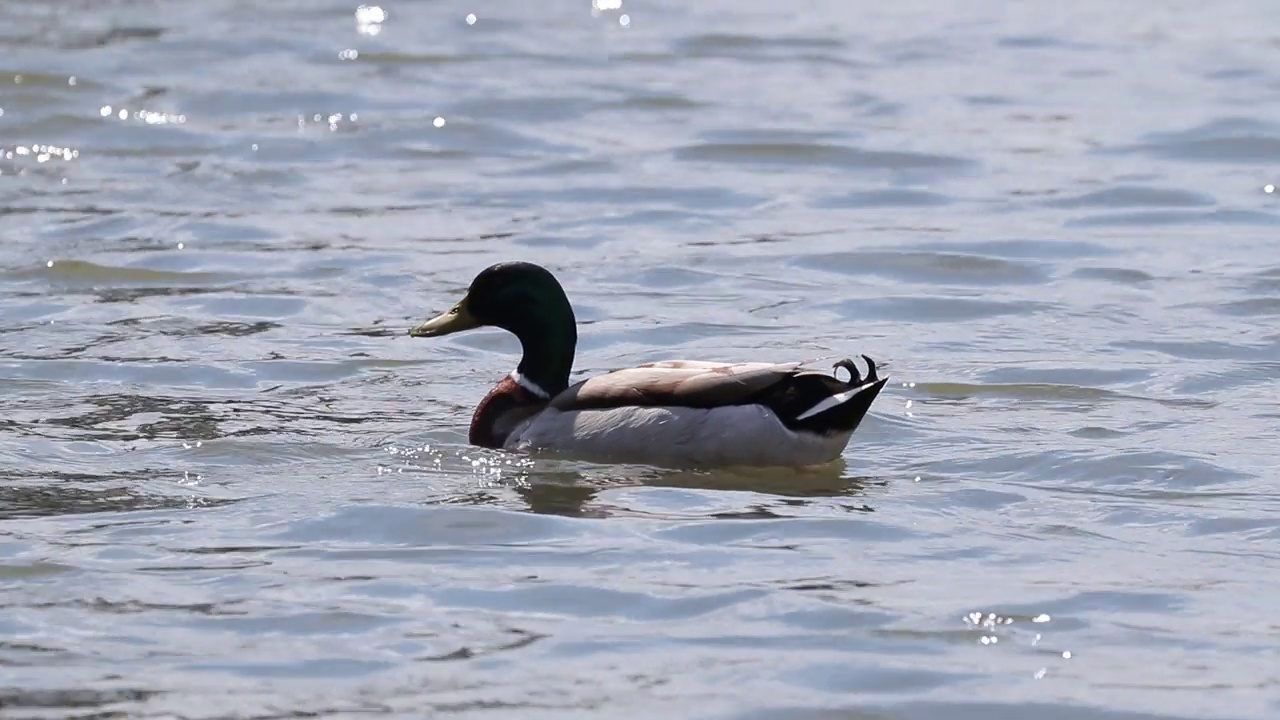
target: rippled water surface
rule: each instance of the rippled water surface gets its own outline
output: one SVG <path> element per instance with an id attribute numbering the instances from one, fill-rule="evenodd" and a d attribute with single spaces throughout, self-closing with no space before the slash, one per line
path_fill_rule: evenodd
<path id="1" fill-rule="evenodd" d="M 1063 3 L 635 2 L 393 2 L 377 10 L 342 2 L 2 2 L 0 27 L 0 715 L 7 717 L 253 717 L 391 714 L 496 718 L 675 717 L 723 720 L 1275 718 L 1280 711 L 1280 401 L 1280 192 L 1280 16 L 1274 2 Z M 893 378 L 838 466 L 809 471 L 699 472 L 533 460 L 468 447 L 470 408 L 514 364 L 517 342 L 497 330 L 415 341 L 404 330 L 452 303 L 481 267 L 510 258 L 537 260 L 557 272 L 578 308 L 581 374 L 668 357 L 735 360 L 871 354 Z"/>

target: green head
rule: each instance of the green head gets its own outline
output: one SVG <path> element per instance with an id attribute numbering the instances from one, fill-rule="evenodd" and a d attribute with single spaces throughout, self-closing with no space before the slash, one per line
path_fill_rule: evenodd
<path id="1" fill-rule="evenodd" d="M 514 334 L 522 344 L 523 356 L 517 368 L 520 375 L 552 395 L 566 389 L 576 347 L 576 318 L 562 286 L 549 271 L 536 264 L 524 262 L 507 262 L 493 265 L 483 270 L 475 277 L 463 298 L 450 310 L 410 330 L 412 337 L 436 337 L 484 326 L 498 327 Z"/>

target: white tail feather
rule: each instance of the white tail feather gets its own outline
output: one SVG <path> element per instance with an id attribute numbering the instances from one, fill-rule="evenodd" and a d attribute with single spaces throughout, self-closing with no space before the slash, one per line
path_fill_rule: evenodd
<path id="1" fill-rule="evenodd" d="M 831 409 L 840 405 L 851 399 L 876 382 L 872 381 L 860 385 L 850 389 L 826 398 L 796 417 L 797 421 L 803 420 Z"/>

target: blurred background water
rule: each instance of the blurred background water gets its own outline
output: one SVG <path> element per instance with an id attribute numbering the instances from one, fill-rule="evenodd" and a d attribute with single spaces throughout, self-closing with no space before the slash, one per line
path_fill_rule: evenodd
<path id="1" fill-rule="evenodd" d="M 1280 496 L 1276 491 L 1280 293 L 1280 8 L 1273 1 L 1082 3 L 596 0 L 539 3 L 408 1 L 358 8 L 351 1 L 0 1 L 0 717 L 333 717 L 370 713 L 491 718 L 940 719 L 1274 718 L 1280 709 Z M 735 360 L 871 354 L 893 378 L 837 467 L 801 472 L 685 472 L 523 459 L 466 446 L 470 408 L 515 363 L 516 341 L 492 330 L 428 342 L 404 337 L 405 328 L 448 306 L 482 266 L 512 257 L 539 261 L 562 277 L 581 318 L 580 374 L 667 357 Z"/>

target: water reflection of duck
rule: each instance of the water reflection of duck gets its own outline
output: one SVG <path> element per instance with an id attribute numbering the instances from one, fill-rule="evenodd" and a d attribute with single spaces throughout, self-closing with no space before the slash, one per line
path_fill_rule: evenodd
<path id="1" fill-rule="evenodd" d="M 479 446 L 524 451 L 562 451 L 587 460 L 698 465 L 800 466 L 826 463 L 838 458 L 888 378 L 877 378 L 875 363 L 864 355 L 869 371 L 865 380 L 848 358 L 833 365 L 850 373 L 850 382 L 805 367 L 813 361 L 778 363 L 753 362 L 731 363 L 679 360 L 648 363 L 599 375 L 569 386 L 577 339 L 575 314 L 559 282 L 548 270 L 530 262 L 503 262 L 484 269 L 475 278 L 464 296 L 452 309 L 408 331 L 413 337 L 436 337 L 489 325 L 511 331 L 522 343 L 523 356 L 516 369 L 493 388 L 477 406 L 470 425 L 469 442 Z"/>

